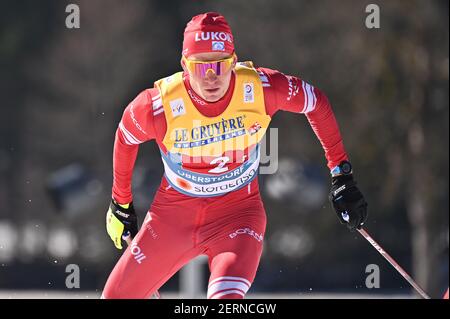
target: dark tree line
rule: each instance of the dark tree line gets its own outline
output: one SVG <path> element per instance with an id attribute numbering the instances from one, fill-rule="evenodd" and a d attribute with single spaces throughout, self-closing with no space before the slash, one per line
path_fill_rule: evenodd
<path id="1" fill-rule="evenodd" d="M 438 295 L 448 279 L 448 171 L 449 115 L 448 0 L 379 1 L 381 12 L 381 29 L 368 29 L 364 26 L 366 1 L 349 0 L 341 1 L 218 1 L 210 2 L 160 1 L 112 1 L 77 1 L 81 11 L 81 29 L 68 29 L 64 26 L 66 2 L 3 1 L 0 16 L 1 109 L 0 142 L 0 201 L 6 209 L 0 210 L 0 220 L 8 220 L 19 225 L 32 217 L 50 224 L 58 222 L 80 230 L 88 220 L 107 257 L 114 254 L 104 230 L 104 212 L 108 203 L 112 178 L 112 147 L 115 130 L 124 108 L 141 90 L 153 86 L 154 81 L 179 70 L 180 50 L 184 26 L 191 16 L 203 11 L 218 11 L 225 15 L 233 28 L 239 60 L 253 60 L 256 64 L 301 77 L 326 93 L 332 104 L 340 125 L 346 147 L 355 168 L 355 175 L 369 202 L 370 216 L 368 228 L 415 276 L 428 291 Z M 309 282 L 308 275 L 320 268 L 344 290 L 350 282 L 361 282 L 361 275 L 353 272 L 372 261 L 384 264 L 370 248 L 340 227 L 324 196 L 322 205 L 311 210 L 290 202 L 280 202 L 265 194 L 269 219 L 267 260 L 292 270 L 285 280 L 291 279 L 298 287 Z M 102 183 L 101 191 L 88 210 L 75 219 L 59 213 L 44 185 L 52 172 L 72 163 L 82 163 Z M 304 117 L 281 112 L 273 118 L 272 127 L 279 127 L 279 156 L 316 165 L 328 183 L 323 153 Z M 314 248 L 304 256 L 291 258 L 277 254 L 272 243 L 280 240 L 278 234 L 293 225 L 305 231 L 303 238 L 310 238 Z M 161 165 L 156 146 L 152 143 L 141 147 L 137 167 L 158 170 Z M 338 273 L 322 268 L 334 262 L 339 270 L 348 266 L 351 281 L 339 280 Z M 144 211 L 152 199 L 150 191 L 139 204 Z M 113 261 L 100 263 L 99 272 L 106 274 Z M 391 276 L 389 287 L 398 288 L 401 279 Z M 261 276 L 274 270 L 263 260 Z M 310 281 L 325 288 L 330 281 Z M 342 253 L 342 244 L 349 248 Z M 354 261 L 364 257 L 369 261 Z M 261 288 L 275 289 L 269 285 Z"/>

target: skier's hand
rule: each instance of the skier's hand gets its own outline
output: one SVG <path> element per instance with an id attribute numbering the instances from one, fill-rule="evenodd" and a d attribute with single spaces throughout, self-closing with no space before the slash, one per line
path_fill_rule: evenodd
<path id="1" fill-rule="evenodd" d="M 137 218 L 133 205 L 133 203 L 125 204 L 118 204 L 113 198 L 108 209 L 106 216 L 106 224 L 107 232 L 117 249 L 122 249 L 122 239 L 127 240 L 128 237 L 134 238 L 138 231 Z"/>
<path id="2" fill-rule="evenodd" d="M 352 174 L 348 174 L 334 177 L 332 177 L 332 184 L 329 198 L 336 212 L 341 224 L 346 224 L 348 228 L 352 231 L 356 229 L 360 229 L 368 217 L 367 207 L 368 205 L 359 189 L 358 189 L 354 180 Z"/>

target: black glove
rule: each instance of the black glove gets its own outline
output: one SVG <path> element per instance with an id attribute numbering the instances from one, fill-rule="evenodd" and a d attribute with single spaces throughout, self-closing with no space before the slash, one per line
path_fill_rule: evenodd
<path id="1" fill-rule="evenodd" d="M 138 231 L 137 218 L 133 205 L 133 203 L 125 204 L 119 204 L 112 198 L 106 217 L 106 225 L 107 231 L 113 242 L 118 249 L 122 249 L 122 236 L 131 235 L 131 238 L 134 238 Z"/>
<path id="2" fill-rule="evenodd" d="M 351 173 L 347 175 L 343 175 L 332 177 L 332 184 L 329 198 L 337 214 L 341 224 L 346 224 L 348 228 L 352 231 L 356 229 L 360 229 L 368 217 L 367 207 L 368 205 L 359 189 L 358 189 Z"/>

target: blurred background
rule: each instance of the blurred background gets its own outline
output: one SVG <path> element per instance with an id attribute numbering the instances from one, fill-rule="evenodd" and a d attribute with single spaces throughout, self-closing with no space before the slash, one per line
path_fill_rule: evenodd
<path id="1" fill-rule="evenodd" d="M 11 297 L 22 291 L 40 291 L 45 294 L 58 291 L 100 294 L 108 276 L 120 256 L 107 235 L 104 223 L 112 187 L 112 151 L 115 131 L 125 107 L 140 91 L 153 86 L 154 81 L 181 70 L 179 63 L 183 29 L 192 16 L 205 11 L 218 11 L 226 17 L 233 30 L 239 59 L 298 76 L 325 92 L 333 106 L 359 185 L 369 204 L 368 231 L 413 277 L 434 298 L 440 298 L 449 284 L 449 151 L 449 2 L 445 0 L 366 0 L 272 1 L 267 0 L 167 1 L 121 0 L 63 1 L 1 0 L 0 23 L 0 205 L 0 296 Z M 409 285 L 363 238 L 340 225 L 327 199 L 330 179 L 322 149 L 304 115 L 278 112 L 270 125 L 279 130 L 279 169 L 274 175 L 260 175 L 261 189 L 268 217 L 264 254 L 252 290 L 253 294 L 282 294 L 297 297 L 308 297 L 315 293 L 372 296 L 413 296 Z M 141 145 L 134 173 L 134 200 L 142 222 L 163 173 L 157 145 L 152 142 Z M 381 24 L 379 29 L 367 29 L 365 6 L 374 2 L 380 7 Z M 67 264 L 77 264 L 80 270 L 80 288 L 69 290 L 65 286 Z M 66 28 L 66 5 L 77 4 L 80 10 L 80 29 Z M 380 266 L 380 289 L 368 289 L 365 284 L 369 263 Z M 181 290 L 180 274 L 176 274 L 162 289 L 162 293 L 177 293 Z M 200 262 L 202 280 L 206 283 L 207 266 Z"/>

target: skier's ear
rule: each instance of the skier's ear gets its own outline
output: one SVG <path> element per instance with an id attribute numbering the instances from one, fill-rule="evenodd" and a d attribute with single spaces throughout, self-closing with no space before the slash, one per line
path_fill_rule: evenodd
<path id="1" fill-rule="evenodd" d="M 180 62 L 180 63 L 182 67 L 185 72 L 188 72 L 187 68 L 184 61 L 183 57 L 182 55 Z"/>

